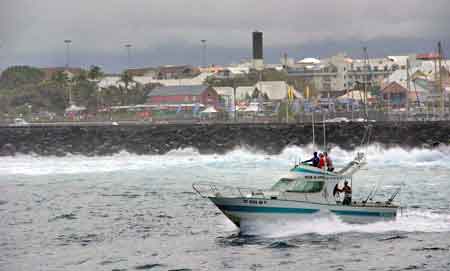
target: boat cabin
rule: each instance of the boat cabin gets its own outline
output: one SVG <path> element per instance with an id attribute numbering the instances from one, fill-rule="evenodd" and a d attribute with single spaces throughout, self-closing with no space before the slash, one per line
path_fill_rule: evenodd
<path id="1" fill-rule="evenodd" d="M 271 187 L 270 192 L 272 192 L 272 198 L 274 193 L 278 193 L 277 199 L 303 201 L 318 203 L 332 203 L 334 204 L 340 201 L 339 195 L 333 196 L 336 185 L 346 180 L 352 181 L 350 177 L 342 176 L 335 174 L 304 174 L 304 172 L 299 172 L 294 170 L 287 176 L 282 178 Z M 305 166 L 301 167 L 305 169 Z M 318 173 L 324 173 L 322 171 Z"/>

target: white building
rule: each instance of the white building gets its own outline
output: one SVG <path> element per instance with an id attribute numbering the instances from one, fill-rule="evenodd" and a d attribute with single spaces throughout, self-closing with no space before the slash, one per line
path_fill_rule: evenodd
<path id="1" fill-rule="evenodd" d="M 310 82 L 316 90 L 323 92 L 343 91 L 356 88 L 359 84 L 365 83 L 367 81 L 380 83 L 390 75 L 394 71 L 400 69 L 406 69 L 406 59 L 409 57 L 401 56 L 392 56 L 384 58 L 370 59 L 366 62 L 360 59 L 352 59 L 343 54 L 338 55 L 323 59 L 311 58 L 306 58 L 299 61 L 292 66 L 288 66 L 288 76 L 292 78 L 300 78 Z"/>

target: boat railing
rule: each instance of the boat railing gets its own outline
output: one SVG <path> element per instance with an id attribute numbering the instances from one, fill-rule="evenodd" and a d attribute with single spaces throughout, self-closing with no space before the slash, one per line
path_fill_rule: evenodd
<path id="1" fill-rule="evenodd" d="M 262 190 L 256 190 L 252 188 L 244 187 L 236 187 L 225 185 L 220 184 L 212 182 L 195 182 L 192 186 L 195 191 L 202 197 L 242 197 L 259 196 L 264 197 L 264 194 Z"/>

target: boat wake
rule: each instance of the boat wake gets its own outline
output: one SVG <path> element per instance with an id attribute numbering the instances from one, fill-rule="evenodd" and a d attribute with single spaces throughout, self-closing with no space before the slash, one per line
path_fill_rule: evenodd
<path id="1" fill-rule="evenodd" d="M 308 234 L 330 235 L 342 233 L 356 232 L 363 233 L 377 233 L 400 232 L 422 232 L 426 233 L 439 232 L 450 232 L 450 213 L 439 213 L 428 210 L 412 209 L 407 209 L 400 213 L 395 220 L 389 221 L 383 221 L 367 224 L 349 224 L 344 222 L 338 217 L 334 215 L 326 215 L 314 218 L 305 218 L 304 220 L 268 222 L 257 221 L 241 223 L 241 234 L 245 234 L 260 236 L 270 238 L 280 238 Z"/>

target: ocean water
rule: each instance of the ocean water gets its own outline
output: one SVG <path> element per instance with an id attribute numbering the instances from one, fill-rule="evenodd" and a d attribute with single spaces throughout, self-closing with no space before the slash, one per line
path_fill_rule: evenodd
<path id="1" fill-rule="evenodd" d="M 333 215 L 298 222 L 275 221 L 269 224 L 254 224 L 251 231 L 240 232 L 213 204 L 194 193 L 191 186 L 194 181 L 210 181 L 224 184 L 260 188 L 268 188 L 293 165 L 295 160 L 308 158 L 311 148 L 288 147 L 281 155 L 269 156 L 255 150 L 239 149 L 224 155 L 200 155 L 193 149 L 177 150 L 161 156 L 141 156 L 123 153 L 107 157 L 68 156 L 63 158 L 22 155 L 0 159 L 0 270 L 450 270 L 450 147 L 432 150 L 391 148 L 386 150 L 374 145 L 367 148 L 368 167 L 356 174 L 353 182 L 354 198 L 365 198 L 374 185 L 380 187 L 374 199 L 386 197 L 398 187 L 402 189 L 396 200 L 403 207 L 396 220 L 363 225 L 347 224 Z M 343 165 L 356 154 L 334 148 L 331 153 L 336 166 Z"/>

